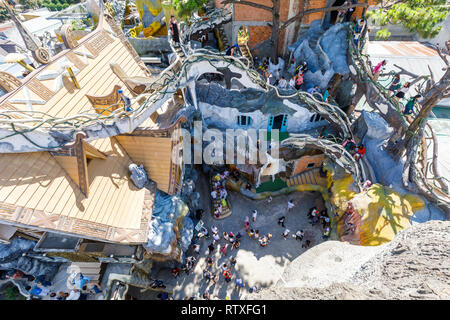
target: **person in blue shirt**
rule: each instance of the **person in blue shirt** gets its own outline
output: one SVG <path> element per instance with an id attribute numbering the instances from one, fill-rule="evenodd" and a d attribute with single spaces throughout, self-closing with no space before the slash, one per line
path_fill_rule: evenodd
<path id="1" fill-rule="evenodd" d="M 236 287 L 237 289 L 242 288 L 245 286 L 245 285 L 242 279 L 241 278 L 237 278 L 235 281 Z"/>
<path id="2" fill-rule="evenodd" d="M 125 110 L 127 112 L 133 111 L 133 109 L 131 107 L 131 100 L 126 96 L 124 94 L 123 90 L 119 89 L 118 91 L 120 98 L 120 102 L 121 100 L 124 104 Z"/>
<path id="3" fill-rule="evenodd" d="M 408 115 L 412 114 L 414 110 L 414 106 L 416 102 L 421 96 L 420 94 L 417 95 L 409 99 L 405 106 L 405 109 L 403 113 L 404 115 Z"/>
<path id="4" fill-rule="evenodd" d="M 79 278 L 78 280 L 76 276 L 75 278 L 72 282 L 72 284 L 74 284 L 80 289 L 84 287 L 88 282 L 89 284 L 90 278 L 88 277 L 83 276 L 83 274 L 79 273 Z"/>
<path id="5" fill-rule="evenodd" d="M 328 90 L 331 88 L 327 88 L 324 93 L 323 96 L 323 102 L 326 102 L 329 96 L 330 95 Z"/>
<path id="6" fill-rule="evenodd" d="M 318 85 L 316 85 L 313 87 L 308 89 L 307 92 L 312 95 L 317 92 L 319 91 L 319 89 Z"/>
<path id="7" fill-rule="evenodd" d="M 36 285 L 32 287 L 31 286 L 27 286 L 25 289 L 29 292 L 31 296 L 40 297 L 46 296 L 50 293 L 50 289 L 45 287 L 42 288 Z"/>

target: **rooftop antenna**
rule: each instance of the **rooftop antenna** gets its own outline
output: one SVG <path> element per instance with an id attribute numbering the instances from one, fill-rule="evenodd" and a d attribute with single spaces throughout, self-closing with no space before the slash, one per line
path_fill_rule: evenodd
<path id="1" fill-rule="evenodd" d="M 6 1 L 2 0 L 1 1 L 7 10 L 16 26 L 24 42 L 27 49 L 32 52 L 33 59 L 42 64 L 47 64 L 50 60 L 50 54 L 43 46 L 40 40 L 36 37 L 28 30 L 25 27 L 15 14 L 13 10 Z"/>

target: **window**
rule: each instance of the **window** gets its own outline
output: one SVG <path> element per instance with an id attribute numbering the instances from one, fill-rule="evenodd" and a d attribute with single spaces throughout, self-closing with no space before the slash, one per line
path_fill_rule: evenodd
<path id="1" fill-rule="evenodd" d="M 309 163 L 307 166 L 307 168 L 313 168 L 315 165 L 315 163 Z"/>
<path id="2" fill-rule="evenodd" d="M 323 119 L 319 114 L 315 114 L 311 116 L 310 121 L 311 122 L 317 122 L 323 120 Z"/>
<path id="3" fill-rule="evenodd" d="M 246 127 L 251 125 L 252 123 L 252 118 L 248 116 L 241 115 L 237 117 L 237 123 L 239 126 Z"/>

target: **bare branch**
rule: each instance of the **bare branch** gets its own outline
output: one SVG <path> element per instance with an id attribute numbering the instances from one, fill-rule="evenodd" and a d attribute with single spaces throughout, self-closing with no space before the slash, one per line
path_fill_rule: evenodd
<path id="1" fill-rule="evenodd" d="M 242 0 L 224 0 L 220 3 L 223 5 L 228 4 L 238 4 L 245 5 L 268 11 L 272 12 L 272 7 L 267 6 L 249 1 Z"/>
<path id="2" fill-rule="evenodd" d="M 289 19 L 284 23 L 280 26 L 280 30 L 282 30 L 292 23 L 299 19 L 303 18 L 306 14 L 307 15 L 314 13 L 325 12 L 335 11 L 343 9 L 347 9 L 359 7 L 368 7 L 368 3 L 357 3 L 359 4 L 354 4 L 346 6 L 337 6 L 325 8 L 319 8 L 306 10 L 301 12 L 295 16 Z"/>
<path id="3" fill-rule="evenodd" d="M 406 75 L 412 77 L 410 78 L 415 78 L 419 77 L 418 75 L 411 72 L 396 64 L 392 64 L 397 68 L 400 69 L 400 72 L 396 72 L 401 75 Z"/>
<path id="4" fill-rule="evenodd" d="M 432 85 L 433 84 L 434 86 L 435 82 L 435 81 L 433 73 L 429 65 L 427 64 L 428 69 L 430 73 Z"/>
<path id="5" fill-rule="evenodd" d="M 447 67 L 450 67 L 450 64 L 448 60 L 446 55 L 444 54 L 438 44 L 437 46 L 437 51 L 442 60 L 444 61 Z M 447 47 L 449 46 L 449 42 L 446 43 Z"/>

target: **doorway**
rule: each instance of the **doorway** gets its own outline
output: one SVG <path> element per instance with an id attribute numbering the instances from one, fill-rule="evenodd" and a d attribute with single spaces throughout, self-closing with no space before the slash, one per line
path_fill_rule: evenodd
<path id="1" fill-rule="evenodd" d="M 334 25 L 336 23 L 338 14 L 338 11 L 331 11 L 330 18 L 330 24 Z M 332 5 L 332 7 L 341 6 L 344 4 L 345 0 L 336 0 Z"/>
<path id="2" fill-rule="evenodd" d="M 285 132 L 287 128 L 287 124 L 288 116 L 287 114 L 280 114 L 282 115 L 272 116 L 269 117 L 268 132 L 270 132 L 273 130 L 271 129 L 276 129 L 280 131 L 281 132 Z"/>

